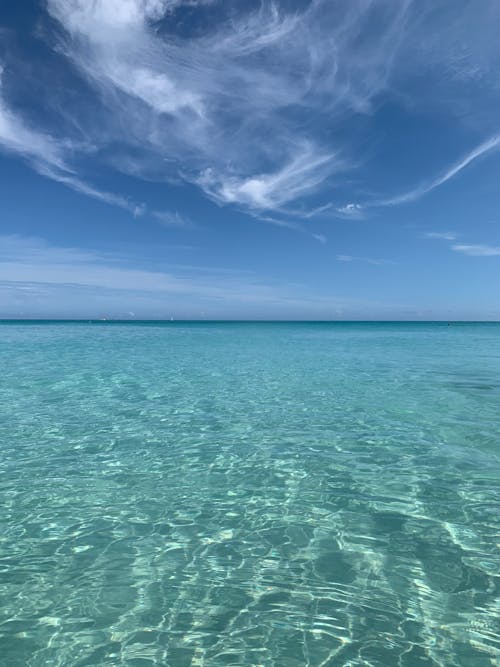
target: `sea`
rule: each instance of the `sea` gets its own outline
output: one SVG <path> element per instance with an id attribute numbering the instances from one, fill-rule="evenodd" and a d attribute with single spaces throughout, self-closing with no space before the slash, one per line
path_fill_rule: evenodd
<path id="1" fill-rule="evenodd" d="M 500 658 L 500 323 L 428 322 L 26 322 L 0 322 L 0 665 L 7 667 L 162 666 L 175 667 L 499 667 Z"/>

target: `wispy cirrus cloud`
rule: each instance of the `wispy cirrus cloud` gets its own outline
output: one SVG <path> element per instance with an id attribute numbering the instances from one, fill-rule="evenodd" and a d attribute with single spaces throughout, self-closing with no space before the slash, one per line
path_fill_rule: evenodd
<path id="1" fill-rule="evenodd" d="M 500 134 L 496 134 L 482 142 L 449 167 L 442 173 L 433 179 L 423 183 L 414 188 L 396 196 L 374 202 L 371 206 L 392 206 L 406 203 L 418 200 L 423 196 L 438 188 L 457 175 L 473 162 L 482 156 L 500 149 Z"/>
<path id="2" fill-rule="evenodd" d="M 411 203 L 447 182 L 481 156 L 496 150 L 500 139 L 494 134 L 438 175 L 394 196 L 361 201 L 349 196 L 345 205 L 333 204 L 339 179 L 364 162 L 351 143 L 364 119 L 376 115 L 382 95 L 404 101 L 410 86 L 425 71 L 428 93 L 417 98 L 428 105 L 438 98 L 455 124 L 460 125 L 465 111 L 454 103 L 457 90 L 469 85 L 493 91 L 492 63 L 500 62 L 498 40 L 484 37 L 497 16 L 496 1 L 485 0 L 481 13 L 470 0 L 463 2 L 459 18 L 452 0 L 422 10 L 417 0 L 367 2 L 363 0 L 309 0 L 293 4 L 270 0 L 250 4 L 203 0 L 46 0 L 45 30 L 40 31 L 52 52 L 81 77 L 70 94 L 91 98 L 93 113 L 86 113 L 84 105 L 72 105 L 73 127 L 78 127 L 95 150 L 95 159 L 114 169 L 144 180 L 168 181 L 173 178 L 198 186 L 204 194 L 221 205 L 233 205 L 269 221 L 278 214 L 303 221 L 327 213 L 358 220 L 371 208 Z M 76 164 L 84 147 L 73 136 L 30 125 L 11 107 L 2 107 L 3 147 L 27 158 L 36 169 L 83 193 L 140 213 L 142 205 L 90 185 Z M 48 108 L 66 113 L 69 91 L 49 86 L 45 86 Z M 188 5 L 193 24 L 184 20 Z M 450 95 L 432 95 L 446 88 Z M 369 182 L 361 189 L 372 191 Z"/>
<path id="3" fill-rule="evenodd" d="M 64 185 L 82 194 L 110 205 L 119 207 L 129 212 L 135 217 L 140 217 L 147 212 L 146 204 L 134 202 L 130 199 L 119 194 L 100 189 L 83 179 L 78 175 L 76 167 L 72 165 L 72 160 L 80 148 L 69 141 L 59 139 L 49 134 L 33 129 L 6 105 L 2 93 L 2 69 L 0 66 L 0 150 L 18 155 L 25 159 L 39 174 Z M 193 224 L 185 217 L 176 212 L 166 211 L 152 211 L 150 215 L 165 225 L 188 228 L 192 228 Z"/>
<path id="4" fill-rule="evenodd" d="M 225 312 L 239 315 L 244 312 L 268 313 L 271 318 L 286 316 L 301 310 L 313 316 L 330 317 L 337 308 L 357 310 L 368 303 L 334 294 L 311 292 L 305 285 L 265 282 L 253 271 L 201 266 L 170 264 L 166 270 L 146 268 L 135 263 L 133 256 L 71 247 L 57 246 L 39 238 L 12 235 L 0 237 L 0 315 L 43 312 L 69 314 L 78 302 L 78 310 L 92 316 L 107 314 L 102 308 L 111 307 L 110 314 L 114 316 L 146 308 L 149 316 L 154 312 L 159 316 L 170 314 L 199 315 L 202 310 L 209 313 Z M 383 305 L 375 303 L 374 308 Z"/>
<path id="5" fill-rule="evenodd" d="M 355 220 L 359 220 L 363 219 L 366 215 L 366 206 L 361 204 L 355 203 L 349 203 L 336 208 L 335 213 L 337 217 Z"/>
<path id="6" fill-rule="evenodd" d="M 386 198 L 376 199 L 362 203 L 349 203 L 337 208 L 336 212 L 338 216 L 354 219 L 362 219 L 370 209 L 395 206 L 416 201 L 443 185 L 456 176 L 473 162 L 485 155 L 500 150 L 500 134 L 495 134 L 479 144 L 457 161 L 453 163 L 439 175 L 432 179 L 424 182 L 409 190 L 397 195 Z"/>
<path id="7" fill-rule="evenodd" d="M 77 150 L 70 141 L 56 138 L 50 135 L 31 128 L 6 105 L 2 93 L 2 77 L 3 71 L 0 67 L 0 147 L 3 151 L 16 154 L 26 159 L 37 172 L 44 176 L 61 183 L 85 195 L 112 205 L 126 209 L 135 215 L 140 214 L 141 207 L 120 195 L 101 190 L 87 183 L 78 176 L 75 169 L 70 165 L 71 154 Z"/>
<path id="8" fill-rule="evenodd" d="M 449 247 L 452 251 L 471 256 L 482 257 L 500 256 L 500 247 L 486 244 L 477 244 L 457 243 L 450 243 Z M 457 240 L 458 236 L 457 234 L 450 232 L 428 232 L 423 235 L 424 238 L 448 241 L 452 242 Z"/>
<path id="9" fill-rule="evenodd" d="M 97 0 L 89 4 L 75 0 L 48 0 L 48 11 L 65 31 L 57 48 L 69 58 L 101 95 L 107 111 L 127 127 L 127 136 L 120 135 L 119 140 L 146 153 L 148 161 L 157 165 L 168 157 L 168 164 L 220 204 L 233 204 L 254 212 L 282 210 L 284 205 L 317 192 L 327 180 L 347 166 L 338 146 L 325 144 L 313 127 L 292 119 L 299 113 L 337 115 L 348 112 L 369 113 L 374 97 L 385 88 L 394 56 L 411 2 L 404 1 L 390 11 L 385 0 L 379 9 L 360 0 L 346 5 L 316 0 L 293 11 L 285 10 L 279 3 L 264 1 L 257 9 L 251 8 L 228 12 L 223 20 L 200 33 L 180 37 L 170 29 L 183 2 L 132 0 Z M 377 21 L 381 29 L 376 36 L 370 32 L 370 21 Z M 366 35 L 361 49 L 360 34 Z M 198 8 L 206 3 L 191 3 Z"/>
<path id="10" fill-rule="evenodd" d="M 370 264 L 379 266 L 383 265 L 392 264 L 393 262 L 389 260 L 372 258 L 366 257 L 360 257 L 351 255 L 343 254 L 336 255 L 336 260 L 342 262 L 350 263 L 351 262 L 358 262 Z"/>
<path id="11" fill-rule="evenodd" d="M 29 160 L 37 170 L 49 167 L 64 173 L 72 173 L 67 165 L 65 156 L 71 145 L 62 142 L 45 133 L 31 129 L 16 116 L 8 107 L 3 98 L 3 67 L 0 65 L 0 146 L 5 151 L 15 153 Z"/>
<path id="12" fill-rule="evenodd" d="M 453 232 L 427 232 L 423 234 L 424 238 L 433 239 L 445 240 L 452 241 L 457 238 L 457 234 Z"/>
<path id="13" fill-rule="evenodd" d="M 177 211 L 152 211 L 151 216 L 157 220 L 163 225 L 167 227 L 178 227 L 183 228 L 194 229 L 196 226 L 192 221 L 185 216 L 181 214 Z"/>
<path id="14" fill-rule="evenodd" d="M 496 246 L 492 246 L 483 244 L 455 244 L 450 247 L 453 251 L 465 254 L 470 256 L 483 257 L 500 256 L 500 247 Z"/>
<path id="15" fill-rule="evenodd" d="M 246 178 L 239 178 L 235 177 L 225 178 L 207 169 L 197 181 L 205 191 L 216 200 L 223 203 L 236 203 L 245 204 L 250 208 L 255 208 L 261 210 L 277 209 L 293 199 L 311 192 L 323 181 L 325 176 L 324 171 L 330 171 L 334 155 L 322 154 L 307 142 L 293 156 L 282 168 L 273 173 L 261 174 Z"/>

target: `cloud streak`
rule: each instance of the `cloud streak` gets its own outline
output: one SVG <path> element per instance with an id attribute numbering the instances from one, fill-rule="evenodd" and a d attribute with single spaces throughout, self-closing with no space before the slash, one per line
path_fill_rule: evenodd
<path id="1" fill-rule="evenodd" d="M 119 126 L 127 127 L 127 136 L 120 135 L 117 139 L 146 154 L 146 161 L 157 169 L 164 160 L 186 180 L 196 184 L 210 197 L 221 204 L 232 204 L 253 212 L 282 210 L 286 204 L 313 194 L 331 177 L 347 167 L 337 145 L 324 146 L 313 127 L 290 121 L 299 113 L 328 113 L 332 118 L 349 112 L 370 113 L 373 98 L 386 86 L 391 63 L 411 2 L 403 2 L 388 12 L 389 3 L 382 1 L 379 9 L 361 0 L 345 5 L 317 0 L 294 11 L 286 11 L 277 3 L 264 1 L 258 9 L 236 11 L 200 34 L 181 37 L 168 30 L 183 2 L 96 0 L 90 4 L 75 0 L 48 0 L 48 10 L 65 32 L 57 48 L 69 58 L 102 97 L 108 114 L 120 120 Z M 375 38 L 370 32 L 371 21 L 377 21 L 381 29 Z M 360 34 L 365 35 L 364 47 L 360 49 Z M 199 8 L 205 3 L 191 3 Z"/>
<path id="2" fill-rule="evenodd" d="M 390 260 L 378 259 L 363 257 L 359 257 L 351 255 L 341 254 L 336 255 L 336 260 L 342 262 L 348 263 L 355 262 L 360 262 L 379 266 L 393 263 Z"/>
<path id="3" fill-rule="evenodd" d="M 208 169 L 203 173 L 198 182 L 207 193 L 217 201 L 223 203 L 240 203 L 245 204 L 250 208 L 262 210 L 278 209 L 288 202 L 312 191 L 321 183 L 324 178 L 323 170 L 328 170 L 334 158 L 333 155 L 317 153 L 312 145 L 306 144 L 280 169 L 274 173 L 262 174 L 243 179 L 234 177 L 227 179 L 221 178 Z"/>
<path id="4" fill-rule="evenodd" d="M 464 254 L 469 256 L 482 257 L 500 256 L 500 247 L 486 244 L 476 244 L 452 243 L 448 246 L 452 251 Z M 429 232 L 424 234 L 424 238 L 451 241 L 456 241 L 457 235 L 450 232 Z"/>
<path id="5" fill-rule="evenodd" d="M 170 184 L 173 179 L 194 185 L 217 204 L 235 206 L 265 220 L 278 215 L 306 221 L 323 214 L 361 220 L 369 209 L 413 202 L 448 182 L 480 157 L 499 149 L 500 135 L 491 136 L 437 176 L 394 196 L 357 202 L 350 195 L 344 205 L 337 204 L 339 182 L 364 162 L 353 148 L 360 131 L 384 100 L 403 100 L 424 71 L 430 92 L 457 84 L 493 89 L 485 62 L 500 62 L 497 40 L 485 40 L 481 51 L 476 46 L 497 14 L 496 1 L 486 0 L 480 14 L 469 0 L 464 1 L 458 21 L 454 2 L 445 0 L 438 11 L 432 8 L 422 11 L 417 1 L 313 0 L 293 4 L 269 0 L 248 4 L 199 0 L 46 0 L 40 22 L 46 44 L 62 67 L 72 67 L 74 90 L 57 89 L 48 82 L 38 103 L 56 114 L 50 126 L 35 126 L 23 120 L 4 99 L 0 107 L 0 141 L 5 149 L 26 158 L 36 170 L 80 192 L 140 215 L 145 206 L 90 185 L 78 160 L 92 147 L 92 160 L 137 178 Z M 464 109 L 443 94 L 437 96 L 455 123 L 463 127 Z M 72 119 L 58 132 L 57 115 Z M 188 5 L 193 21 L 186 23 L 184 13 Z M 362 189 L 372 191 L 369 182 Z"/>
<path id="6" fill-rule="evenodd" d="M 492 246 L 481 244 L 455 244 L 451 246 L 453 251 L 465 254 L 470 256 L 483 257 L 500 256 L 500 247 Z"/>
<path id="7" fill-rule="evenodd" d="M 424 234 L 424 238 L 433 239 L 445 240 L 452 241 L 456 239 L 457 235 L 453 232 L 427 232 Z"/>
<path id="8" fill-rule="evenodd" d="M 456 162 L 449 167 L 441 174 L 429 182 L 425 182 L 412 189 L 394 197 L 377 201 L 371 206 L 392 206 L 412 202 L 417 200 L 444 184 L 457 175 L 473 162 L 482 156 L 494 151 L 497 151 L 500 147 L 500 134 L 496 134 L 482 142 Z"/>
<path id="9" fill-rule="evenodd" d="M 135 217 L 139 217 L 147 213 L 147 208 L 144 204 L 135 202 L 119 194 L 100 189 L 84 180 L 77 174 L 77 170 L 71 163 L 71 159 L 78 150 L 68 141 L 60 140 L 48 134 L 39 132 L 30 127 L 6 105 L 2 93 L 2 68 L 0 68 L 0 150 L 18 155 L 24 159 L 41 175 L 62 184 L 83 195 L 125 210 Z M 151 211 L 150 216 L 166 226 L 180 227 L 192 229 L 194 225 L 186 217 L 175 211 Z"/>
<path id="10" fill-rule="evenodd" d="M 386 207 L 392 207 L 417 201 L 434 190 L 440 187 L 455 177 L 472 163 L 482 157 L 500 149 L 500 134 L 495 134 L 475 147 L 434 179 L 421 183 L 414 188 L 392 197 L 377 199 L 361 203 L 349 203 L 337 208 L 336 213 L 337 217 L 357 220 L 365 218 L 369 210 Z M 429 233 L 428 238 L 447 238 L 446 236 Z"/>
<path id="11" fill-rule="evenodd" d="M 0 314 L 19 312 L 19 308 L 34 313 L 40 307 L 43 312 L 71 312 L 76 302 L 80 313 L 84 311 L 95 316 L 102 312 L 102 305 L 112 305 L 114 313 L 146 308 L 149 315 L 155 312 L 163 316 L 169 312 L 193 314 L 193 308 L 199 316 L 200 309 L 206 309 L 210 312 L 250 312 L 267 313 L 272 318 L 299 312 L 328 318 L 336 308 L 358 308 L 367 303 L 336 295 L 311 293 L 305 286 L 263 282 L 254 272 L 171 264 L 167 271 L 133 266 L 133 257 L 52 245 L 42 239 L 15 236 L 0 236 Z M 192 310 L 185 310 L 186 299 Z"/>
<path id="12" fill-rule="evenodd" d="M 0 146 L 6 151 L 18 154 L 31 162 L 36 169 L 40 170 L 49 167 L 54 170 L 68 173 L 72 170 L 67 167 L 65 157 L 66 147 L 60 142 L 47 134 L 33 130 L 28 127 L 12 113 L 5 103 L 3 96 L 3 87 L 2 83 L 3 73 L 3 67 L 0 67 Z"/>
<path id="13" fill-rule="evenodd" d="M 48 134 L 40 132 L 31 128 L 6 105 L 2 93 L 2 68 L 0 68 L 0 148 L 6 152 L 16 154 L 27 160 L 38 173 L 63 184 L 70 188 L 87 196 L 124 209 L 134 214 L 138 214 L 141 210 L 138 205 L 119 195 L 98 189 L 82 180 L 68 162 L 68 158 L 74 150 L 71 142 L 59 140 Z"/>

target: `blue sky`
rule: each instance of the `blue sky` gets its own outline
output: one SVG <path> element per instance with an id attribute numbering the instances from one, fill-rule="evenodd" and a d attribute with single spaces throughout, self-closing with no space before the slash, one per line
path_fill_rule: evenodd
<path id="1" fill-rule="evenodd" d="M 500 4 L 495 0 L 339 0 L 236 2 L 217 0 L 24 0 L 0 5 L 0 317 L 74 317 L 335 319 L 500 319 L 500 76 Z"/>

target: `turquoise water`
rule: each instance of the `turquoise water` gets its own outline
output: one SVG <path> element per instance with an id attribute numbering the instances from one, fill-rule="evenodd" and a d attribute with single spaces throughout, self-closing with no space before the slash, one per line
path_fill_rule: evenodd
<path id="1" fill-rule="evenodd" d="M 189 667 L 264 666 L 489 667 L 499 665 L 500 635 L 500 325 L 385 324 L 87 323 L 4 324 L 0 324 L 0 598 L 0 663 L 9 667 L 109 665 Z"/>

